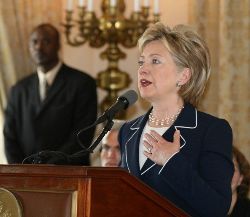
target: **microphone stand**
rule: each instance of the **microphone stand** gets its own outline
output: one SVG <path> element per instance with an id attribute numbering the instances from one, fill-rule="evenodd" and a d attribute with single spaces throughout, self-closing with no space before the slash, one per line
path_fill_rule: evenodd
<path id="1" fill-rule="evenodd" d="M 114 124 L 114 121 L 112 119 L 108 119 L 108 120 L 101 133 L 97 138 L 92 144 L 90 147 L 85 150 L 78 152 L 70 156 L 75 157 L 76 157 L 84 153 L 93 153 L 93 152 L 98 145 L 106 134 L 107 134 L 109 130 L 110 131 Z"/>

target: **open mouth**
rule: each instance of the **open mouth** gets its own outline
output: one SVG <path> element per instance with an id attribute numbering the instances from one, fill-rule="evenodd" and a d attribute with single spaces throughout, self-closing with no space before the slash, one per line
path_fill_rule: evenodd
<path id="1" fill-rule="evenodd" d="M 141 79 L 140 82 L 140 83 L 142 87 L 146 87 L 150 85 L 151 84 L 153 83 L 145 79 Z"/>

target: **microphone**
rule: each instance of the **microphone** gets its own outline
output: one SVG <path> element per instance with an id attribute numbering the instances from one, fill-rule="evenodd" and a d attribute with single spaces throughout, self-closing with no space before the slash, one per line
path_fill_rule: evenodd
<path id="1" fill-rule="evenodd" d="M 117 100 L 110 108 L 105 111 L 103 115 L 100 116 L 97 120 L 95 124 L 98 124 L 103 122 L 106 120 L 112 120 L 116 114 L 117 113 L 120 111 L 125 110 L 130 106 L 134 104 L 137 101 L 138 97 L 137 93 L 133 90 L 128 90 L 128 91 L 124 93 L 124 94 L 117 98 Z"/>

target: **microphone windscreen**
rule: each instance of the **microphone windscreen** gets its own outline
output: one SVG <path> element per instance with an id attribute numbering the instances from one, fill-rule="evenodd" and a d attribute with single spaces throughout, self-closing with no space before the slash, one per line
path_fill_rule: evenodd
<path id="1" fill-rule="evenodd" d="M 124 93 L 124 94 L 119 97 L 120 99 L 125 98 L 128 102 L 128 103 L 127 107 L 132 105 L 137 101 L 138 97 L 137 93 L 135 92 L 137 91 L 132 90 L 128 90 L 128 91 Z"/>

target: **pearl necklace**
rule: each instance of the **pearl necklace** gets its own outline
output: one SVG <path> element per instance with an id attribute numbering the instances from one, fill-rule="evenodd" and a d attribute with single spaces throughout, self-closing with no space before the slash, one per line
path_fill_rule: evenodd
<path id="1" fill-rule="evenodd" d="M 184 106 L 183 106 L 179 108 L 176 114 L 173 115 L 165 118 L 163 119 L 159 119 L 153 115 L 152 111 L 150 112 L 149 117 L 149 123 L 153 124 L 151 125 L 160 126 L 169 126 L 176 120 Z"/>

